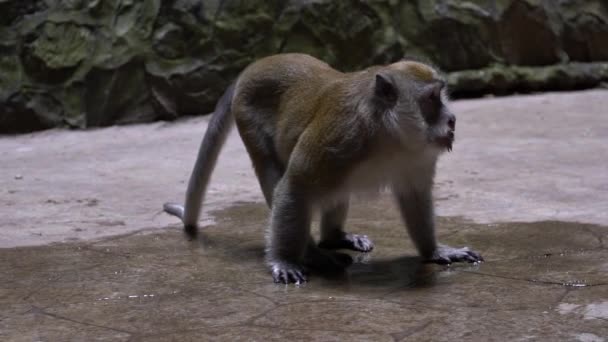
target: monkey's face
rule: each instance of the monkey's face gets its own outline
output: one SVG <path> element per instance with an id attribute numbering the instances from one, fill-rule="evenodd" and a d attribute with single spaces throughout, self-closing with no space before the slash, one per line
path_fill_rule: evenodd
<path id="1" fill-rule="evenodd" d="M 435 149 L 451 151 L 455 136 L 455 127 L 456 119 L 454 114 L 447 107 L 447 97 L 445 93 L 445 82 L 440 80 L 423 81 L 415 80 L 408 76 L 400 75 L 384 75 L 378 74 L 376 78 L 376 85 L 375 96 L 381 99 L 380 106 L 385 105 L 388 109 L 383 112 L 384 122 L 387 129 L 392 135 L 397 136 L 402 145 L 408 148 L 418 150 L 430 147 Z"/>
<path id="2" fill-rule="evenodd" d="M 424 123 L 427 129 L 428 140 L 440 148 L 451 151 L 455 136 L 455 132 L 456 116 L 447 108 L 447 97 L 445 93 L 445 84 L 442 80 L 422 86 L 421 91 L 418 93 L 417 100 Z"/>

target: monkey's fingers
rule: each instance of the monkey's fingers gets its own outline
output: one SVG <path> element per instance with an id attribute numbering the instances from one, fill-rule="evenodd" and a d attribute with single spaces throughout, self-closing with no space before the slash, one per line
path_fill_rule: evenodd
<path id="1" fill-rule="evenodd" d="M 283 266 L 281 267 L 277 267 L 273 270 L 272 275 L 274 282 L 277 283 L 289 284 L 290 283 L 301 284 L 307 282 L 307 278 L 304 271 L 296 267 Z"/>
<path id="2" fill-rule="evenodd" d="M 347 233 L 342 238 L 334 240 L 325 240 L 320 242 L 318 246 L 324 249 L 347 249 L 366 253 L 372 251 L 374 247 L 373 241 L 366 235 L 353 234 Z"/>
<path id="3" fill-rule="evenodd" d="M 478 259 L 477 259 L 473 256 L 469 254 L 467 254 L 460 259 L 463 259 L 458 261 L 465 261 L 469 263 L 473 263 L 478 262 Z"/>
<path id="4" fill-rule="evenodd" d="M 374 249 L 374 245 L 371 239 L 369 239 L 367 235 L 362 235 L 348 234 L 350 235 L 353 242 L 353 244 L 356 250 L 363 252 L 370 252 Z"/>
<path id="5" fill-rule="evenodd" d="M 303 283 L 307 281 L 307 277 L 303 274 L 303 272 L 299 270 L 295 270 L 290 272 L 290 276 L 294 281 L 294 283 L 298 284 Z"/>
<path id="6" fill-rule="evenodd" d="M 441 256 L 435 258 L 426 260 L 426 263 L 435 263 L 441 265 L 449 265 L 453 262 L 452 261 L 450 258 Z"/>
<path id="7" fill-rule="evenodd" d="M 301 284 L 307 281 L 306 277 L 305 277 L 301 271 L 295 270 L 286 270 L 288 271 L 283 271 L 278 274 L 274 278 L 275 283 L 279 283 L 288 284 L 293 283 L 297 285 Z"/>
<path id="8" fill-rule="evenodd" d="M 461 254 L 458 254 L 456 258 L 458 259 L 456 260 L 453 259 L 453 261 L 465 261 L 470 263 L 474 263 L 483 261 L 483 259 L 480 254 L 474 251 L 470 250 L 466 247 L 462 248 L 464 249 L 460 249 L 465 253 Z"/>
<path id="9" fill-rule="evenodd" d="M 483 259 L 479 253 L 471 250 L 467 247 L 459 248 L 454 248 L 446 246 L 440 246 L 437 250 L 431 259 L 426 262 L 430 262 L 444 265 L 448 265 L 454 262 L 465 262 L 474 263 L 483 261 Z"/>
<path id="10" fill-rule="evenodd" d="M 467 254 L 471 257 L 473 261 L 469 261 L 472 262 L 481 262 L 485 261 L 481 254 L 475 251 L 469 250 L 471 251 L 467 251 Z"/>

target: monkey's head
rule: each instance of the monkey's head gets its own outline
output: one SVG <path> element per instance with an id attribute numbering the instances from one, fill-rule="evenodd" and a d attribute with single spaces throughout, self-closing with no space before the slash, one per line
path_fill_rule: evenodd
<path id="1" fill-rule="evenodd" d="M 455 116 L 447 107 L 447 94 L 446 83 L 433 68 L 419 62 L 403 61 L 388 66 L 378 70 L 375 77 L 374 96 L 377 100 L 376 103 L 381 109 L 383 121 L 391 134 L 396 135 L 402 143 L 408 147 L 417 148 L 428 146 L 444 150 L 451 151 L 455 136 Z"/>

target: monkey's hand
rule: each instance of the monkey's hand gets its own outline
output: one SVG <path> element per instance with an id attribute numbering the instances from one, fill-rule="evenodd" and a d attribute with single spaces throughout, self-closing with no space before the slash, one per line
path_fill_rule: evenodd
<path id="1" fill-rule="evenodd" d="M 346 233 L 343 237 L 338 239 L 332 240 L 325 240 L 320 242 L 318 246 L 324 249 L 348 249 L 360 252 L 370 252 L 374 249 L 374 245 L 367 235 L 361 235 Z"/>
<path id="2" fill-rule="evenodd" d="M 273 262 L 269 265 L 271 266 L 272 276 L 275 283 L 280 283 L 287 284 L 291 283 L 300 284 L 307 282 L 307 278 L 305 269 L 301 266 L 295 264 L 284 262 Z"/>
<path id="3" fill-rule="evenodd" d="M 444 245 L 438 245 L 437 249 L 436 249 L 431 258 L 428 259 L 427 262 L 448 265 L 454 262 L 461 262 L 465 261 L 471 263 L 479 262 L 484 261 L 483 257 L 477 252 L 469 249 L 468 247 L 459 248 L 455 248 Z"/>

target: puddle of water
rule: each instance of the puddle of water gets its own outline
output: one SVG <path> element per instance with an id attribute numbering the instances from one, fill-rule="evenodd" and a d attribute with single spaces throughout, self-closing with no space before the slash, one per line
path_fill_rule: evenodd
<path id="1" fill-rule="evenodd" d="M 608 319 L 608 301 L 604 301 L 602 302 L 593 303 L 585 305 L 566 303 L 562 303 L 558 305 L 557 309 L 559 313 L 564 315 L 571 314 L 575 314 L 582 315 L 586 319 Z"/>
<path id="2" fill-rule="evenodd" d="M 388 322 L 442 322 L 441 326 L 434 325 L 429 331 L 441 331 L 457 340 L 465 338 L 482 326 L 488 331 L 493 331 L 514 320 L 528 326 L 525 330 L 512 325 L 507 332 L 522 332 L 508 338 L 518 339 L 549 321 L 549 330 L 565 339 L 577 338 L 592 341 L 593 336 L 606 336 L 596 325 L 608 318 L 608 304 L 601 288 L 608 289 L 608 276 L 604 270 L 608 253 L 597 236 L 608 237 L 605 227 L 560 222 L 476 224 L 460 218 L 438 218 L 440 241 L 455 246 L 468 246 L 481 252 L 487 262 L 479 264 L 454 264 L 450 267 L 421 264 L 397 213 L 381 202 L 374 204 L 353 204 L 347 230 L 356 233 L 364 233 L 374 240 L 376 248 L 371 254 L 353 254 L 355 262 L 344 274 L 330 275 L 312 274 L 308 284 L 299 287 L 274 285 L 264 263 L 264 234 L 268 211 L 262 204 L 244 204 L 214 213 L 215 224 L 202 229 L 196 241 L 190 241 L 173 225 L 161 233 L 132 234 L 90 243 L 81 242 L 35 247 L 1 249 L 0 307 L 28 305 L 56 310 L 70 319 L 109 324 L 124 330 L 139 329 L 146 331 L 175 330 L 184 324 L 220 326 L 222 322 L 247 325 L 248 320 L 268 312 L 268 324 L 284 319 L 286 324 L 302 321 L 302 313 L 314 312 L 312 326 L 339 332 L 347 329 L 343 325 L 357 327 L 376 322 L 378 331 L 385 331 Z M 393 332 L 399 336 L 410 336 L 414 326 Z M 579 295 L 556 306 L 567 291 Z M 134 328 L 127 324 L 143 315 L 147 320 Z M 469 335 L 453 335 L 467 328 Z M 582 323 L 586 330 L 572 330 Z M 297 324 L 293 329 L 305 329 Z M 312 232 L 319 234 L 317 225 Z"/>
<path id="3" fill-rule="evenodd" d="M 605 338 L 596 335 L 591 333 L 582 333 L 580 334 L 574 334 L 573 336 L 580 342 L 602 342 L 606 341 Z"/>
<path id="4" fill-rule="evenodd" d="M 584 312 L 585 318 L 595 318 L 608 319 L 608 301 L 604 301 L 604 302 L 588 304 L 586 307 Z"/>

